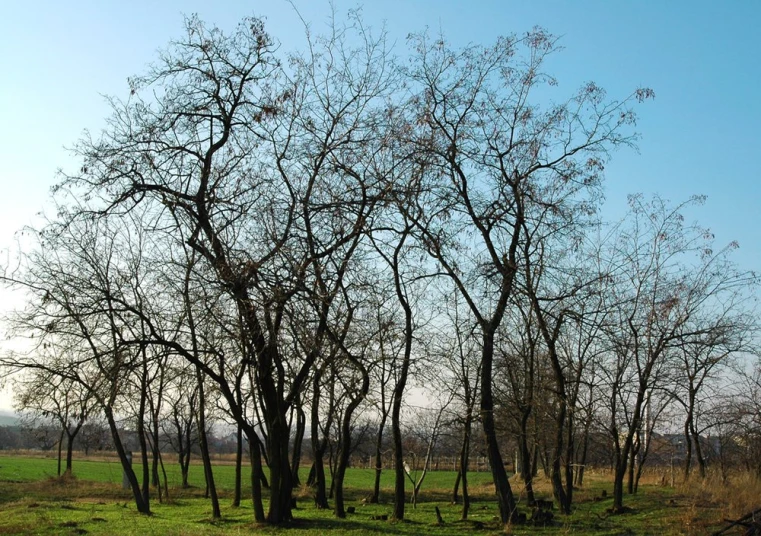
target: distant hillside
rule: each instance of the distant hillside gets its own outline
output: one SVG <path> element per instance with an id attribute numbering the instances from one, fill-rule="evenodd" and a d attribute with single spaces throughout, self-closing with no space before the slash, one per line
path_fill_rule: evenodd
<path id="1" fill-rule="evenodd" d="M 13 412 L 2 410 L 0 410 L 0 426 L 14 426 L 18 424 L 18 417 Z"/>

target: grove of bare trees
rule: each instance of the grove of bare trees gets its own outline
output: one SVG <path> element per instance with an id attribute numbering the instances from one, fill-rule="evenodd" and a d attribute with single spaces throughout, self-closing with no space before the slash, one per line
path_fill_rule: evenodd
<path id="1" fill-rule="evenodd" d="M 631 195 L 629 213 L 613 224 L 600 218 L 606 165 L 614 151 L 636 147 L 636 107 L 655 96 L 647 87 L 613 98 L 593 83 L 564 94 L 544 65 L 558 51 L 557 38 L 541 29 L 501 38 L 487 46 L 453 47 L 443 36 L 413 34 L 402 52 L 352 14 L 320 36 L 308 32 L 307 50 L 286 54 L 258 18 L 246 18 L 230 33 L 188 17 L 184 34 L 161 51 L 143 74 L 131 78 L 127 94 L 109 98 L 111 113 L 102 132 L 85 134 L 74 148 L 80 167 L 61 174 L 54 195 L 57 211 L 42 227 L 27 230 L 26 247 L 2 269 L 2 283 L 24 294 L 26 304 L 6 319 L 13 336 L 27 339 L 26 348 L 2 355 L 2 369 L 15 374 L 18 407 L 53 418 L 69 442 L 66 469 L 71 470 L 71 444 L 89 418 L 104 417 L 141 513 L 169 494 L 160 443 L 170 441 L 186 484 L 191 450 L 199 449 L 214 517 L 221 516 L 208 444 L 213 422 L 226 422 L 237 434 L 236 504 L 240 504 L 242 465 L 249 463 L 254 520 L 278 525 L 293 519 L 293 490 L 303 483 L 313 487 L 315 504 L 345 517 L 343 478 L 363 433 L 374 443 L 372 465 L 380 478 L 386 456 L 394 460 L 394 519 L 403 520 L 407 501 L 416 499 L 438 441 L 455 444 L 459 474 L 452 496 L 469 516 L 468 465 L 475 448 L 483 446 L 503 524 L 520 520 L 509 472 L 518 473 L 533 503 L 532 478 L 543 469 L 562 512 L 570 515 L 587 464 L 608 463 L 613 469 L 614 509 L 624 509 L 624 492 L 634 493 L 655 433 L 675 432 L 689 446 L 683 475 L 728 460 L 703 442 L 709 433 L 725 442 L 725 454 L 742 437 L 760 437 L 758 373 L 740 373 L 754 355 L 756 275 L 739 270 L 730 257 L 736 245 L 716 245 L 709 230 L 686 221 L 683 213 L 701 198 L 674 203 L 656 196 Z M 137 436 L 143 474 L 135 475 L 122 440 L 126 421 Z M 416 433 L 425 449 L 418 478 L 410 478 L 410 438 Z M 733 398 L 726 385 L 728 374 L 754 385 Z M 309 463 L 308 482 L 300 481 L 298 469 Z M 676 430 L 660 417 L 679 414 Z M 379 501 L 378 479 L 368 501 Z"/>

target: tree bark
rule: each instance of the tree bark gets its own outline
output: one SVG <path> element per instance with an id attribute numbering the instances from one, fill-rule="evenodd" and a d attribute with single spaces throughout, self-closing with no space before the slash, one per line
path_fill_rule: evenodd
<path id="1" fill-rule="evenodd" d="M 334 512 L 336 517 L 341 518 L 345 518 L 346 514 L 344 506 L 344 497 L 343 482 L 351 451 L 351 419 L 354 412 L 364 399 L 369 389 L 369 375 L 366 368 L 354 357 L 350 356 L 349 358 L 355 368 L 359 369 L 362 376 L 362 384 L 360 390 L 347 406 L 345 410 L 342 425 L 342 441 L 338 457 L 338 461 L 333 481 L 335 484 L 335 507 Z"/>
<path id="2" fill-rule="evenodd" d="M 470 405 L 466 416 L 464 428 L 462 445 L 460 453 L 460 459 L 458 475 L 462 485 L 462 493 L 463 503 L 461 513 L 461 520 L 467 520 L 469 514 L 470 504 L 470 499 L 468 485 L 468 469 L 470 449 L 470 438 L 472 427 L 472 410 Z"/>
<path id="3" fill-rule="evenodd" d="M 205 400 L 205 391 L 203 383 L 203 377 L 200 371 L 197 371 L 197 377 L 199 394 L 198 411 L 198 422 L 199 444 L 201 452 L 204 469 L 205 480 L 212 506 L 212 519 L 221 519 L 221 512 L 211 462 L 206 431 Z"/>
<path id="4" fill-rule="evenodd" d="M 263 507 L 262 498 L 262 477 L 263 473 L 261 459 L 261 449 L 258 439 L 247 434 L 249 446 L 249 451 L 251 466 L 251 485 L 252 501 L 255 521 L 260 522 L 264 522 L 266 518 Z"/>
<path id="5" fill-rule="evenodd" d="M 462 476 L 462 472 L 458 464 L 457 471 L 455 482 L 453 488 L 452 495 L 451 504 L 454 505 L 459 503 L 459 492 L 461 481 Z"/>
<path id="6" fill-rule="evenodd" d="M 372 493 L 368 499 L 368 503 L 377 504 L 380 498 L 380 483 L 383 466 L 382 453 L 383 434 L 385 425 L 387 419 L 388 413 L 385 409 L 385 401 L 383 395 L 381 398 L 382 413 L 378 431 L 376 436 L 375 455 L 375 471 L 373 489 Z"/>
<path id="7" fill-rule="evenodd" d="M 273 413 L 268 430 L 267 443 L 268 460 L 270 471 L 270 504 L 267 516 L 267 521 L 274 524 L 278 524 L 292 519 L 292 479 L 288 449 L 289 429 L 285 412 L 281 409 L 276 411 L 265 411 L 265 415 Z M 278 403 L 271 393 L 267 394 L 268 389 L 265 389 L 265 398 L 268 404 Z"/>
<path id="8" fill-rule="evenodd" d="M 301 400 L 300 398 L 296 400 L 296 411 L 297 415 L 296 420 L 296 431 L 291 463 L 291 470 L 293 481 L 293 486 L 296 487 L 302 485 L 299 477 L 299 471 L 302 449 L 303 439 L 305 434 L 306 422 L 306 418 L 305 413 L 301 405 Z"/>
<path id="9" fill-rule="evenodd" d="M 234 494 L 232 505 L 234 507 L 239 507 L 241 502 L 241 497 L 242 471 L 243 437 L 241 425 L 237 425 L 236 430 L 236 454 L 235 471 Z"/>
<path id="10" fill-rule="evenodd" d="M 579 488 L 583 486 L 583 481 L 588 452 L 589 438 L 589 432 L 592 418 L 591 413 L 586 416 L 584 427 L 581 450 L 577 462 L 577 470 L 575 480 L 575 485 Z"/>
<path id="11" fill-rule="evenodd" d="M 481 400 L 480 407 L 483 430 L 487 445 L 487 452 L 497 497 L 501 522 L 505 524 L 517 518 L 517 506 L 508 479 L 501 454 L 495 426 L 493 392 L 492 388 L 494 347 L 494 328 L 490 326 L 482 326 L 483 332 L 482 364 L 481 377 Z"/>
<path id="12" fill-rule="evenodd" d="M 63 441 L 65 433 L 65 429 L 63 427 L 59 436 L 57 452 L 57 476 L 61 477 L 62 469 L 62 455 Z"/>
<path id="13" fill-rule="evenodd" d="M 706 462 L 703 453 L 702 447 L 700 441 L 700 436 L 697 430 L 694 425 L 694 420 L 691 420 L 690 424 L 692 440 L 695 446 L 695 456 L 698 463 L 699 475 L 701 479 L 704 479 L 706 475 Z"/>
<path id="14" fill-rule="evenodd" d="M 151 515 L 150 502 L 146 501 L 141 491 L 140 486 L 131 464 L 127 457 L 127 455 L 120 438 L 118 428 L 111 407 L 105 406 L 104 411 L 111 433 L 113 443 L 125 474 L 130 485 L 138 512 L 148 515 Z"/>
<path id="15" fill-rule="evenodd" d="M 72 474 L 73 454 L 74 439 L 76 434 L 71 434 L 67 433 L 67 445 L 66 460 L 65 473 Z"/>
<path id="16" fill-rule="evenodd" d="M 533 488 L 533 481 L 535 466 L 532 465 L 532 458 L 529 446 L 529 439 L 528 422 L 531 411 L 531 408 L 526 408 L 521 414 L 519 439 L 520 461 L 521 466 L 520 470 L 522 479 L 524 483 L 528 504 L 535 504 L 535 496 Z"/>
<path id="17" fill-rule="evenodd" d="M 140 382 L 139 406 L 138 410 L 136 431 L 140 450 L 142 469 L 142 489 L 143 499 L 146 504 L 149 504 L 150 488 L 150 468 L 148 458 L 148 451 L 144 418 L 146 409 L 147 393 L 147 369 L 146 352 L 143 346 L 141 352 L 143 361 Z"/>
<path id="18" fill-rule="evenodd" d="M 316 508 L 321 509 L 325 509 L 329 508 L 327 496 L 326 482 L 323 458 L 327 440 L 327 430 L 325 441 L 321 440 L 319 432 L 319 405 L 321 384 L 321 379 L 323 372 L 323 367 L 316 371 L 313 380 L 312 404 L 311 413 L 311 438 L 313 454 L 313 464 L 308 484 L 315 488 L 315 494 L 314 498 Z M 328 422 L 325 426 L 329 427 L 331 423 L 332 407 L 332 402 L 329 411 Z M 331 396 L 333 391 L 331 387 Z"/>
<path id="19" fill-rule="evenodd" d="M 392 437 L 394 452 L 395 485 L 394 492 L 394 506 L 392 518 L 400 521 L 404 519 L 405 507 L 405 483 L 406 477 L 404 466 L 401 426 L 401 407 L 407 380 L 411 358 L 412 344 L 412 311 L 403 294 L 397 270 L 395 276 L 397 293 L 405 313 L 405 345 L 402 362 L 398 378 L 394 389 L 391 415 Z"/>

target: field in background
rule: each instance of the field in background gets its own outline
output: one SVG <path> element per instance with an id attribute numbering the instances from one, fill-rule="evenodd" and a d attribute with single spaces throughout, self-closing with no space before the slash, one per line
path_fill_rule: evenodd
<path id="1" fill-rule="evenodd" d="M 373 470 L 349 469 L 346 480 L 347 505 L 357 509 L 344 520 L 333 519 L 332 512 L 316 510 L 312 505 L 310 489 L 300 488 L 296 518 L 287 530 L 254 524 L 246 487 L 241 508 L 230 507 L 235 467 L 227 464 L 215 465 L 215 478 L 220 489 L 223 520 L 212 523 L 209 502 L 204 497 L 202 468 L 195 464 L 190 471 L 191 490 L 181 490 L 179 468 L 174 462 L 166 465 L 170 486 L 170 502 L 160 505 L 152 489 L 152 517 L 139 515 L 133 507 L 131 493 L 121 489 L 121 468 L 117 461 L 106 458 L 74 461 L 74 478 L 56 478 L 56 459 L 40 457 L 0 455 L 0 534 L 215 534 L 286 533 L 290 535 L 409 534 L 456 535 L 468 531 L 477 534 L 646 534 L 703 534 L 721 527 L 725 518 L 736 518 L 761 505 L 761 488 L 757 479 L 746 476 L 733 478 L 726 484 L 712 479 L 688 485 L 663 486 L 664 472 L 654 471 L 644 477 L 638 495 L 625 497 L 625 504 L 633 509 L 625 515 L 611 515 L 606 512 L 611 503 L 609 474 L 591 472 L 584 488 L 576 492 L 574 514 L 568 518 L 556 514 L 550 527 L 526 526 L 503 528 L 494 520 L 497 513 L 488 473 L 471 473 L 469 479 L 474 500 L 468 522 L 459 521 L 461 506 L 450 504 L 455 472 L 441 471 L 427 473 L 416 510 L 407 505 L 408 521 L 399 523 L 371 519 L 391 512 L 390 502 L 367 506 L 361 502 L 372 486 Z M 393 474 L 384 470 L 382 481 L 382 500 L 391 501 Z M 538 484 L 540 496 L 550 497 L 548 483 L 540 477 Z M 514 478 L 511 482 L 526 512 L 520 481 Z M 435 524 L 435 506 L 440 508 L 445 524 Z M 244 472 L 244 487 L 249 476 Z"/>
<path id="2" fill-rule="evenodd" d="M 9 457 L 0 454 L 0 481 L 26 482 L 43 480 L 57 476 L 57 459 L 48 457 L 26 455 Z M 122 485 L 122 468 L 117 458 L 108 456 L 95 456 L 85 460 L 74 459 L 73 471 L 78 480 L 83 480 Z M 231 493 L 234 487 L 234 476 L 235 468 L 232 462 L 226 460 L 214 465 L 215 482 L 221 493 Z M 428 471 L 421 492 L 424 496 L 428 489 L 451 490 L 454 484 L 455 473 L 450 471 Z M 347 473 L 345 484 L 347 488 L 371 490 L 374 480 L 374 470 L 354 469 Z M 178 463 L 166 459 L 165 467 L 170 488 L 178 488 L 181 484 L 181 475 Z M 202 464 L 196 459 L 191 465 L 189 473 L 189 484 L 196 488 L 205 487 Z M 469 476 L 469 485 L 477 487 L 489 484 L 491 480 L 491 474 L 486 472 L 471 472 Z M 393 493 L 394 477 L 392 471 L 386 470 L 382 472 L 381 489 L 389 494 Z M 245 498 L 250 492 L 250 484 L 249 467 L 244 460 L 242 484 Z M 142 465 L 135 459 L 133 466 L 136 475 L 140 478 Z M 310 467 L 301 467 L 300 474 L 302 481 L 306 481 Z M 413 470 L 412 477 L 419 476 Z M 330 476 L 326 469 L 329 486 Z"/>

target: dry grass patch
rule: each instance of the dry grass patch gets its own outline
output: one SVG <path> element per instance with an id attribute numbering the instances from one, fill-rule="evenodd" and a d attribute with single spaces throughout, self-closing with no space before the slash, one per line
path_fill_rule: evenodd
<path id="1" fill-rule="evenodd" d="M 756 475 L 746 472 L 731 474 L 724 480 L 719 473 L 709 472 L 705 479 L 700 479 L 697 475 L 693 475 L 687 482 L 682 482 L 676 487 L 682 501 L 688 502 L 688 509 L 694 513 L 687 521 L 700 524 L 707 529 L 723 525 L 722 520 L 735 520 L 752 511 L 761 508 L 761 479 Z"/>

